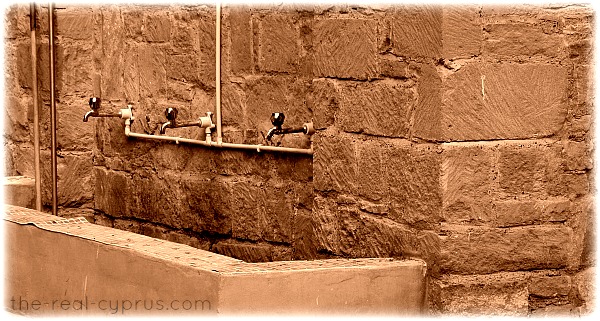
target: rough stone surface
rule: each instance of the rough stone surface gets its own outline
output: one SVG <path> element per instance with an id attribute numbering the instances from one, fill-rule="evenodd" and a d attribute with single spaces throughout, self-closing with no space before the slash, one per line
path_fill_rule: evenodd
<path id="1" fill-rule="evenodd" d="M 62 160 L 58 165 L 57 172 L 59 178 L 57 187 L 61 192 L 58 199 L 58 203 L 62 206 L 69 207 L 91 207 L 94 199 L 95 183 L 95 179 L 93 167 L 91 161 L 91 153 L 87 153 L 82 155 L 78 154 L 70 155 L 65 155 Z"/>
<path id="2" fill-rule="evenodd" d="M 442 50 L 442 8 L 438 6 L 426 5 L 406 5 L 392 10 L 391 17 L 390 16 L 392 33 L 391 38 L 392 50 L 396 55 L 406 57 L 431 58 L 440 58 Z"/>
<path id="3" fill-rule="evenodd" d="M 258 63 L 261 70 L 269 72 L 280 72 L 293 73 L 297 68 L 299 56 L 298 40 L 298 32 L 294 24 L 290 22 L 290 18 L 285 16 L 275 15 L 269 15 L 261 20 L 260 27 L 259 38 L 260 38 Z"/>
<path id="4" fill-rule="evenodd" d="M 65 11 L 61 10 L 56 12 L 56 26 L 57 28 L 56 33 L 61 36 L 72 39 L 79 40 L 88 40 L 93 39 L 94 33 L 95 23 L 94 19 L 89 18 L 96 13 L 91 10 Z"/>
<path id="5" fill-rule="evenodd" d="M 486 34 L 486 39 L 483 43 L 483 54 L 496 59 L 509 60 L 517 60 L 515 59 L 527 60 L 533 57 L 540 56 L 544 58 L 559 58 L 563 55 L 564 49 L 563 41 L 559 33 L 550 29 L 546 29 L 544 25 L 521 22 L 500 22 L 496 23 L 489 23 L 484 26 Z M 553 22 L 558 25 L 558 20 Z"/>
<path id="6" fill-rule="evenodd" d="M 245 8 L 241 6 L 236 6 L 231 9 L 229 15 L 229 21 L 231 28 L 230 34 L 231 44 L 231 51 L 230 55 L 231 63 L 231 69 L 234 74 L 251 72 L 253 67 L 252 60 L 252 40 L 251 17 L 251 13 L 249 8 Z"/>
<path id="7" fill-rule="evenodd" d="M 419 257 L 428 262 L 435 262 L 439 247 L 439 240 L 435 234 L 424 231 L 418 231 L 384 218 L 379 218 L 362 212 L 358 209 L 342 200 L 335 201 L 316 196 L 315 201 L 315 207 L 313 211 L 313 227 L 318 249 L 340 255 L 350 255 L 354 257 L 385 257 L 394 256 Z"/>
<path id="8" fill-rule="evenodd" d="M 336 112 L 340 107 L 342 101 L 339 90 L 336 85 L 335 82 L 328 79 L 314 79 L 312 82 L 312 87 L 307 101 L 308 107 L 313 112 L 313 123 L 316 129 L 325 129 L 334 124 Z"/>
<path id="9" fill-rule="evenodd" d="M 494 204 L 493 224 L 498 227 L 505 227 L 546 223 L 555 222 L 565 222 L 574 214 L 571 208 L 569 200 L 561 198 L 556 199 L 533 201 L 520 201 L 511 200 L 503 201 L 496 201 Z"/>
<path id="10" fill-rule="evenodd" d="M 530 295 L 541 297 L 548 298 L 559 296 L 567 296 L 571 290 L 571 278 L 568 276 L 543 276 L 539 277 L 533 277 L 530 281 L 528 286 Z"/>
<path id="11" fill-rule="evenodd" d="M 282 112 L 286 115 L 285 122 L 285 126 L 294 127 L 301 126 L 310 119 L 310 114 L 306 105 L 306 92 L 309 84 L 303 80 L 286 76 L 265 76 L 250 80 L 244 89 L 247 93 L 246 108 L 246 126 L 253 128 L 257 128 L 265 134 L 273 126 L 270 121 L 270 117 L 273 112 Z"/>
<path id="12" fill-rule="evenodd" d="M 391 137 L 407 137 L 410 119 L 410 113 L 413 109 L 414 97 L 414 93 L 412 89 L 407 87 L 406 83 L 398 82 L 389 82 L 362 83 L 358 83 L 344 86 L 341 90 L 342 100 L 336 119 L 341 129 L 348 132 L 360 133 Z"/>
<path id="13" fill-rule="evenodd" d="M 121 173 L 106 170 L 99 167 L 94 167 L 95 182 L 96 180 L 94 195 L 94 208 L 95 208 L 113 217 L 122 217 L 130 215 L 130 206 L 128 202 L 123 200 L 127 195 L 130 195 L 129 178 Z"/>
<path id="14" fill-rule="evenodd" d="M 573 285 L 576 290 L 581 301 L 581 314 L 586 315 L 590 314 L 595 311 L 596 303 L 596 276 L 595 278 L 596 271 L 595 266 L 584 270 L 579 273 L 575 275 L 572 281 Z"/>
<path id="15" fill-rule="evenodd" d="M 518 317 L 523 317 L 528 315 L 528 296 L 529 296 L 526 276 L 521 273 L 496 273 L 498 274 L 467 276 L 450 275 L 442 277 L 435 285 L 435 291 L 439 291 L 439 303 L 442 307 L 441 312 L 446 315 L 455 316 L 477 316 L 486 315 Z"/>
<path id="16" fill-rule="evenodd" d="M 454 6 L 445 6 L 443 10 L 442 30 L 443 58 L 447 59 L 468 58 L 480 55 L 481 51 L 481 46 L 483 38 L 483 30 L 482 20 L 480 16 L 480 8 L 472 5 L 458 5 Z"/>
<path id="17" fill-rule="evenodd" d="M 361 79 L 366 79 L 374 77 L 377 73 L 377 65 L 376 56 L 377 52 L 376 33 L 377 24 L 374 20 L 356 19 L 329 19 L 325 20 L 320 20 L 315 22 L 313 33 L 313 46 L 314 58 L 313 69 L 315 77 L 331 77 Z"/>
<path id="18" fill-rule="evenodd" d="M 103 98 L 102 112 L 115 112 L 127 103 L 134 103 L 134 132 L 156 134 L 167 107 L 179 108 L 179 120 L 192 120 L 215 110 L 215 6 L 200 4 L 141 5 L 111 4 L 99 6 L 60 5 L 55 9 L 58 125 L 59 213 L 63 217 L 86 216 L 90 221 L 255 261 L 391 256 L 424 258 L 432 287 L 427 297 L 430 313 L 461 315 L 578 316 L 592 311 L 591 272 L 595 265 L 595 238 L 593 137 L 594 83 L 594 9 L 584 5 L 425 5 L 373 4 L 222 6 L 221 25 L 221 94 L 223 142 L 265 145 L 271 113 L 281 111 L 286 115 L 285 127 L 299 127 L 312 120 L 318 133 L 310 137 L 299 134 L 277 136 L 271 145 L 314 149 L 314 156 L 219 149 L 126 138 L 120 118 L 94 118 L 86 123 L 81 121 L 91 95 Z M 5 97 L 4 174 L 34 176 L 32 82 L 28 4 L 9 6 L 5 13 Z M 38 78 L 41 133 L 43 203 L 47 210 L 51 204 L 48 17 L 38 5 Z M 167 129 L 167 135 L 205 140 L 204 131 L 195 127 Z"/>
<path id="19" fill-rule="evenodd" d="M 441 244 L 441 257 L 440 262 L 442 271 L 449 273 L 464 274 L 480 274 L 504 271 L 514 271 L 536 269 L 554 269 L 565 268 L 573 258 L 571 257 L 573 242 L 573 229 L 563 226 L 544 225 L 542 226 L 515 227 L 510 229 L 449 227 L 444 230 L 445 236 Z"/>
<path id="20" fill-rule="evenodd" d="M 145 15 L 144 20 L 145 22 L 142 29 L 142 34 L 145 40 L 149 42 L 165 42 L 170 40 L 171 32 L 171 24 L 169 15 L 165 12 L 155 12 Z"/>
<path id="21" fill-rule="evenodd" d="M 443 105 L 442 109 L 443 117 L 442 123 L 443 139 L 450 140 L 474 140 L 507 139 L 542 137 L 554 134 L 562 127 L 566 113 L 566 72 L 562 67 L 550 65 L 471 64 L 465 66 L 444 81 Z"/>
<path id="22" fill-rule="evenodd" d="M 492 206 L 494 187 L 494 183 L 497 177 L 497 173 L 494 165 L 495 151 L 487 145 L 449 145 L 444 147 L 441 179 L 444 191 L 443 195 L 444 217 L 447 222 L 454 223 L 467 223 L 475 224 L 492 220 Z"/>
<path id="23" fill-rule="evenodd" d="M 425 144 L 408 144 L 403 142 L 399 143 L 394 142 L 386 148 L 386 156 L 384 164 L 390 190 L 391 218 L 396 221 L 431 229 L 441 221 L 442 193 L 440 182 L 441 166 L 441 158 L 435 145 Z"/>

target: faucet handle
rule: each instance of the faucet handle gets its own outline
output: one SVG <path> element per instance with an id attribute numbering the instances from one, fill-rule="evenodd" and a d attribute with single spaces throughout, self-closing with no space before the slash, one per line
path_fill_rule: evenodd
<path id="1" fill-rule="evenodd" d="M 96 97 L 93 97 L 89 99 L 89 105 L 92 110 L 98 110 L 100 107 L 100 98 Z"/>
<path id="2" fill-rule="evenodd" d="M 170 107 L 165 110 L 165 116 L 169 121 L 173 121 L 176 119 L 178 112 L 179 111 L 175 108 Z"/>
<path id="3" fill-rule="evenodd" d="M 283 125 L 285 119 L 285 115 L 281 112 L 273 112 L 270 119 L 272 123 L 274 126 L 279 128 L 280 127 Z"/>

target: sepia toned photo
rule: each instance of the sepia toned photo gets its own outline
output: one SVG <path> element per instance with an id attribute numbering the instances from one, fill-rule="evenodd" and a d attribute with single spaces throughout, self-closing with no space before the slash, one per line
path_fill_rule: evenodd
<path id="1" fill-rule="evenodd" d="M 3 312 L 12 317 L 264 316 L 341 317 L 590 317 L 595 311 L 596 247 L 594 157 L 595 8 L 591 3 L 389 2 L 198 2 L 66 2 L 8 2 L 3 5 L 3 137 Z"/>

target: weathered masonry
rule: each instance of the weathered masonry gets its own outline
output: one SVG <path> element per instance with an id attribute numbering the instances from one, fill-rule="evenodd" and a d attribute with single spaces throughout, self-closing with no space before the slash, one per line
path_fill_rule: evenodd
<path id="1" fill-rule="evenodd" d="M 595 240 L 592 115 L 594 99 L 592 54 L 595 11 L 588 5 L 488 5 L 442 6 L 414 5 L 224 6 L 221 10 L 221 94 L 223 141 L 238 144 L 263 144 L 273 112 L 285 112 L 287 125 L 297 127 L 310 120 L 317 131 L 310 137 L 290 133 L 281 138 L 281 146 L 314 149 L 314 155 L 258 153 L 127 139 L 120 118 L 99 118 L 82 123 L 90 97 L 102 97 L 102 110 L 116 112 L 131 102 L 137 118 L 131 130 L 138 133 L 154 132 L 165 121 L 165 108 L 176 107 L 181 119 L 195 119 L 215 109 L 215 5 L 60 5 L 55 9 L 58 125 L 58 200 L 60 217 L 84 216 L 93 223 L 185 244 L 250 262 L 344 258 L 416 257 L 428 263 L 428 313 L 448 315 L 581 315 L 592 310 Z M 32 78 L 28 5 L 12 5 L 5 11 L 5 92 L 4 175 L 33 177 Z M 43 204 L 50 206 L 50 147 L 47 15 L 38 14 L 38 79 L 41 131 Z M 169 128 L 167 133 L 204 140 L 204 131 L 197 128 Z"/>

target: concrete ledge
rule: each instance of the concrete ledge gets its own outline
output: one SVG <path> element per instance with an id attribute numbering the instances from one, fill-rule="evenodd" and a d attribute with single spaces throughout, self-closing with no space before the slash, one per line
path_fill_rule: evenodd
<path id="1" fill-rule="evenodd" d="M 3 178 L 4 202 L 7 204 L 29 208 L 35 208 L 35 179 L 23 176 L 12 176 Z"/>
<path id="2" fill-rule="evenodd" d="M 92 224 L 82 219 L 66 219 L 15 206 L 4 206 L 6 244 L 5 307 L 14 313 L 41 315 L 71 315 L 216 314 L 239 314 L 246 313 L 269 314 L 377 314 L 418 315 L 424 311 L 426 263 L 416 260 L 370 259 L 350 259 L 249 263 L 187 246 Z"/>

